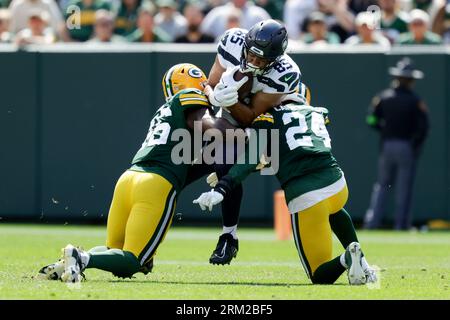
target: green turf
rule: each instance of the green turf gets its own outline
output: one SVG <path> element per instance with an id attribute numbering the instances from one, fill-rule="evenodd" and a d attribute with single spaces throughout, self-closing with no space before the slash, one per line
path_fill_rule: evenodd
<path id="1" fill-rule="evenodd" d="M 46 281 L 33 279 L 36 271 L 42 266 L 57 259 L 60 253 L 60 248 L 69 243 L 87 248 L 104 243 L 105 227 L 18 225 L 1 224 L 0 229 L 0 299 L 450 299 L 450 233 L 438 232 L 419 233 L 401 232 L 359 232 L 360 241 L 370 264 L 381 267 L 379 287 L 349 286 L 345 274 L 333 285 L 323 286 L 311 285 L 304 272 L 298 259 L 293 241 L 276 241 L 272 229 L 239 229 L 240 249 L 237 259 L 229 266 L 211 266 L 206 261 L 215 245 L 218 230 L 199 228 L 173 228 L 159 249 L 155 261 L 154 272 L 146 276 L 138 273 L 134 279 L 119 280 L 108 273 L 90 269 L 86 271 L 87 280 L 78 287 L 72 287 L 58 281 Z M 343 251 L 335 240 L 335 255 Z"/>

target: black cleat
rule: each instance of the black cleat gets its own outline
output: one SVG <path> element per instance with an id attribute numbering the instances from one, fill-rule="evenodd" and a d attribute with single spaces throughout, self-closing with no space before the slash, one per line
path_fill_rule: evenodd
<path id="1" fill-rule="evenodd" d="M 225 233 L 220 236 L 217 244 L 216 248 L 211 256 L 209 261 L 211 264 L 220 265 L 230 264 L 231 260 L 236 257 L 238 250 L 238 240 L 233 238 L 233 236 L 229 233 Z"/>
<path id="2" fill-rule="evenodd" d="M 144 264 L 140 269 L 139 272 L 141 272 L 145 275 L 148 275 L 146 274 L 151 273 L 154 265 L 153 262 L 153 258 L 152 258 Z"/>

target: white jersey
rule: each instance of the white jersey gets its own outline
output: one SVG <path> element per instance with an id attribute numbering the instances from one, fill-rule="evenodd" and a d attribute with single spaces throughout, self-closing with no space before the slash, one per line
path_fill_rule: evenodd
<path id="1" fill-rule="evenodd" d="M 278 60 L 267 72 L 262 75 L 255 75 L 253 81 L 252 93 L 261 92 L 272 94 L 286 94 L 293 93 L 299 84 L 301 77 L 301 73 L 297 64 L 288 55 L 283 54 Z M 244 38 L 248 31 L 240 28 L 232 28 L 225 32 L 218 44 L 217 53 L 219 62 L 223 68 L 227 69 L 239 65 L 243 50 L 244 44 Z"/>

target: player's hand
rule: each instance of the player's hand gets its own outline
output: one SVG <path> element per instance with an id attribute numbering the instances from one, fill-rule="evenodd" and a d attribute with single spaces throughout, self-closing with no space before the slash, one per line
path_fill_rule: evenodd
<path id="1" fill-rule="evenodd" d="M 209 211 L 212 211 L 213 206 L 220 203 L 224 198 L 222 194 L 216 191 L 212 190 L 211 191 L 202 193 L 198 198 L 193 201 L 194 204 L 199 204 L 200 208 L 204 211 L 207 207 Z"/>
<path id="2" fill-rule="evenodd" d="M 241 80 L 238 81 L 234 79 L 234 76 L 236 72 L 240 70 L 240 66 L 236 66 L 232 68 L 228 68 L 222 75 L 220 81 L 220 83 L 222 83 L 229 87 L 235 87 L 237 92 L 240 89 L 244 83 L 248 81 L 248 76 L 244 76 Z"/>
<path id="3" fill-rule="evenodd" d="M 210 187 L 214 188 L 217 184 L 219 181 L 218 177 L 216 173 L 217 172 L 213 172 L 206 178 L 206 182 L 208 183 Z"/>
<path id="4" fill-rule="evenodd" d="M 205 89 L 205 93 L 208 97 L 209 100 L 212 105 L 222 107 L 228 107 L 233 105 L 237 103 L 238 99 L 238 93 L 236 87 L 229 87 L 222 83 L 218 83 L 212 91 L 209 86 Z"/>

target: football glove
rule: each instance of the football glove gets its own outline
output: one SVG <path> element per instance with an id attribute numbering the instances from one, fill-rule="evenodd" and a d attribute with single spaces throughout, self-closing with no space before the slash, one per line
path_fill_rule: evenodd
<path id="1" fill-rule="evenodd" d="M 234 78 L 234 74 L 239 70 L 239 66 L 236 66 L 232 68 L 228 68 L 222 75 L 220 81 L 220 83 L 222 83 L 229 87 L 235 87 L 237 92 L 240 89 L 244 83 L 248 81 L 248 76 L 244 76 L 241 80 L 237 81 Z"/>
<path id="2" fill-rule="evenodd" d="M 209 211 L 212 211 L 213 206 L 221 202 L 224 198 L 222 194 L 218 192 L 213 190 L 210 190 L 212 191 L 202 193 L 198 198 L 193 201 L 194 204 L 199 204 L 200 208 L 204 211 L 207 207 Z"/>
<path id="3" fill-rule="evenodd" d="M 213 90 L 209 85 L 205 89 L 205 93 L 208 97 L 209 100 L 212 105 L 220 107 L 228 107 L 233 105 L 237 103 L 238 99 L 238 93 L 236 87 L 228 87 L 222 83 L 218 83 Z"/>

